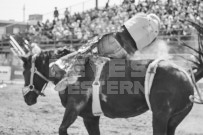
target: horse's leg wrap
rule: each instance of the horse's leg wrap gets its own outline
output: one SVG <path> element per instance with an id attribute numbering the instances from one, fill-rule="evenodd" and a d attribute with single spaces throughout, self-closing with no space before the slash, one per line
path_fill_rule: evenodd
<path id="1" fill-rule="evenodd" d="M 103 67 L 104 66 L 106 62 L 110 60 L 111 59 L 103 57 L 99 57 L 95 59 L 92 60 L 95 62 L 96 69 L 95 72 L 95 79 L 92 85 L 92 89 L 93 89 L 92 91 L 93 95 L 92 93 L 93 97 L 92 95 L 93 102 L 92 105 L 93 115 L 96 116 L 101 116 L 99 115 L 103 114 L 101 107 L 99 95 L 100 89 L 100 79 L 99 81 Z"/>

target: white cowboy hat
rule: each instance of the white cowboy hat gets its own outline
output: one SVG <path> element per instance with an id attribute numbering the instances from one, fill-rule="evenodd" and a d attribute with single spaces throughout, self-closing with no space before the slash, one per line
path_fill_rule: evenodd
<path id="1" fill-rule="evenodd" d="M 136 43 L 138 50 L 139 50 L 145 47 L 151 43 L 155 40 L 159 33 L 160 27 L 160 20 L 158 16 L 154 14 L 152 14 L 138 13 L 130 19 L 124 23 L 124 25 Z"/>
<path id="2" fill-rule="evenodd" d="M 147 15 L 147 16 L 149 19 L 149 23 L 152 29 L 152 35 L 155 39 L 158 35 L 160 30 L 160 18 L 156 15 L 152 13 L 150 14 Z"/>

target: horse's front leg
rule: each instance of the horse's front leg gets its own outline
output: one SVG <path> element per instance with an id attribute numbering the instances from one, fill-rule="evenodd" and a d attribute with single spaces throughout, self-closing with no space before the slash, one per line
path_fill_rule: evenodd
<path id="1" fill-rule="evenodd" d="M 66 108 L 62 123 L 61 124 L 59 128 L 59 135 L 68 135 L 67 132 L 68 127 L 75 121 L 78 115 L 77 109 L 76 111 L 74 108 L 67 108 L 69 109 Z"/>
<path id="2" fill-rule="evenodd" d="M 78 102 L 74 100 L 76 99 L 72 99 L 68 101 L 65 112 L 62 123 L 61 124 L 59 128 L 59 135 L 68 135 L 67 130 L 70 126 L 76 119 L 79 113 L 83 107 L 84 107 L 85 103 L 84 101 Z"/>

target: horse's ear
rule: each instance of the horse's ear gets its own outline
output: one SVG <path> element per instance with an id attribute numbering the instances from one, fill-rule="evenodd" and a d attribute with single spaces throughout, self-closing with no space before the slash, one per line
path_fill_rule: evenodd
<path id="1" fill-rule="evenodd" d="M 27 63 L 28 62 L 28 58 L 25 56 L 20 56 L 20 59 L 24 62 L 22 63 Z"/>
<path id="2" fill-rule="evenodd" d="M 55 51 L 55 55 L 59 58 L 63 56 L 71 53 L 75 51 L 74 50 L 66 47 L 62 47 L 64 48 L 60 48 Z"/>

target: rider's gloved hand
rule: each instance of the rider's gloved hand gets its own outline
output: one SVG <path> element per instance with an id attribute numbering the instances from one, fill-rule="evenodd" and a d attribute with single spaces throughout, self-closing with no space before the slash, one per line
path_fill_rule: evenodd
<path id="1" fill-rule="evenodd" d="M 29 46 L 31 46 L 31 50 L 32 54 L 40 54 L 41 52 L 41 48 L 35 43 L 33 43 Z"/>

